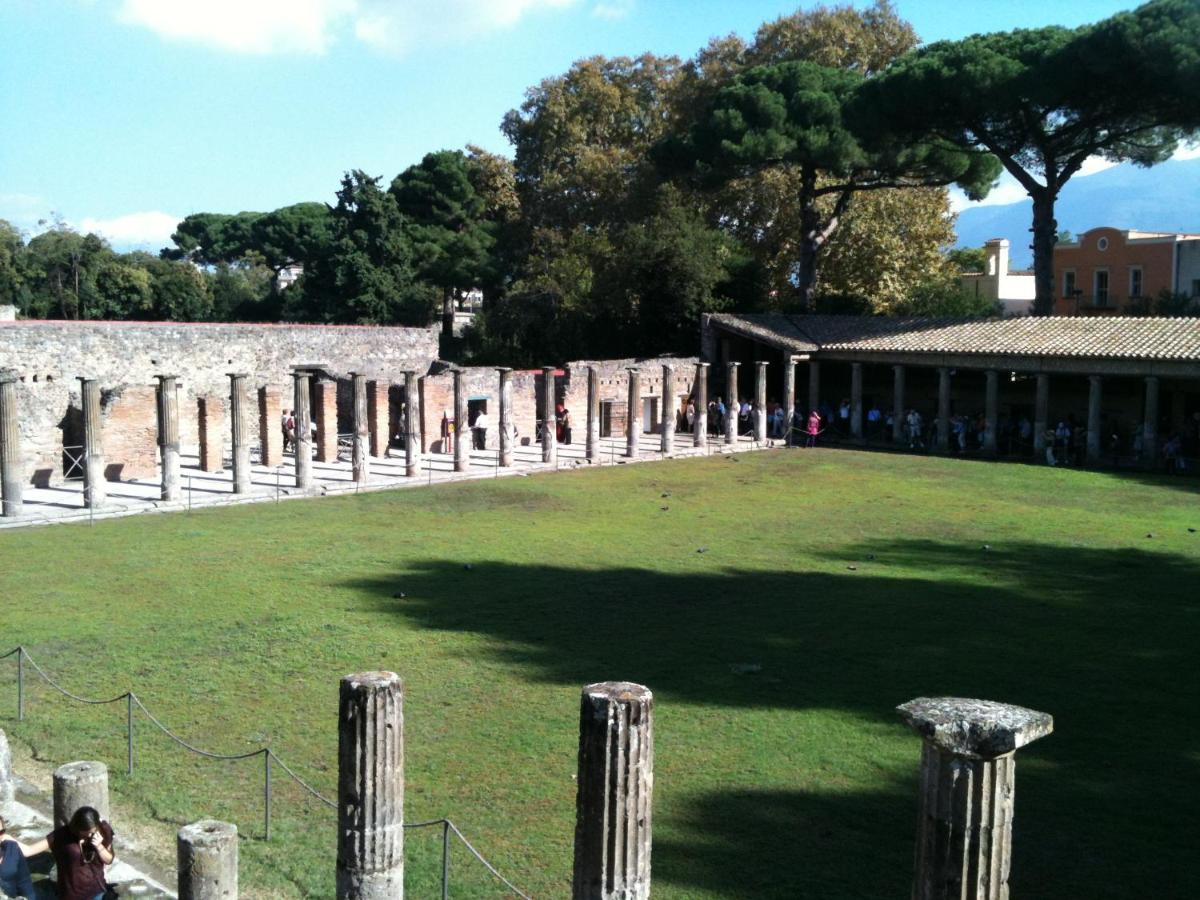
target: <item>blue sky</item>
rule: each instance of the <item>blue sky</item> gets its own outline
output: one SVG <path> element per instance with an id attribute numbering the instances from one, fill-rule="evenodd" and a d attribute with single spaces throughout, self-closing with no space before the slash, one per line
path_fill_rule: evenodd
<path id="1" fill-rule="evenodd" d="M 506 111 L 519 105 L 526 87 L 564 71 L 581 56 L 651 53 L 689 56 L 714 36 L 735 32 L 747 37 L 764 21 L 796 11 L 797 4 L 773 0 L 77 0 L 0 0 L 0 215 L 32 234 L 52 210 L 76 228 L 103 232 L 119 248 L 163 245 L 178 218 L 199 211 L 267 210 L 303 200 L 331 201 L 342 172 L 353 167 L 390 178 L 432 150 L 474 144 L 508 153 L 498 122 Z M 896 6 L 926 40 L 1053 23 L 1076 26 L 1137 4 L 1109 0 L 897 0 Z"/>

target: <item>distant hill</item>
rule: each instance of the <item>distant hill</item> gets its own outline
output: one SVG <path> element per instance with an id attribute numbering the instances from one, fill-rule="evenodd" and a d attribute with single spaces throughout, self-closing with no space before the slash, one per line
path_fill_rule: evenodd
<path id="1" fill-rule="evenodd" d="M 1060 228 L 1078 234 L 1099 226 L 1156 231 L 1200 233 L 1200 163 L 1199 157 L 1186 160 L 1172 160 L 1148 169 L 1126 163 L 1087 177 L 1071 179 L 1064 188 L 1056 205 L 1056 216 Z M 958 245 L 978 247 L 990 238 L 1005 237 L 1011 241 L 1011 267 L 1023 268 L 1032 266 L 1032 254 L 1028 248 L 1032 213 L 1030 200 L 1011 204 L 968 208 L 960 214 L 957 225 Z"/>

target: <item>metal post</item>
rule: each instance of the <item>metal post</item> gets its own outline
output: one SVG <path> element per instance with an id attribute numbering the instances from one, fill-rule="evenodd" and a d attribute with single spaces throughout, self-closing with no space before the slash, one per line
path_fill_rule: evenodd
<path id="1" fill-rule="evenodd" d="M 192 476 L 188 476 L 187 480 L 188 484 L 188 512 L 190 513 L 192 509 L 192 497 L 193 493 L 192 488 Z"/>
<path id="2" fill-rule="evenodd" d="M 271 837 L 271 754 L 269 747 L 263 750 L 264 762 L 264 824 L 265 840 L 269 841 Z"/>
<path id="3" fill-rule="evenodd" d="M 131 691 L 126 694 L 127 706 L 127 769 L 129 777 L 133 775 L 134 767 L 134 746 L 133 717 L 134 695 Z"/>
<path id="4" fill-rule="evenodd" d="M 18 673 L 17 683 L 18 685 L 18 721 L 23 721 L 24 715 L 23 666 L 24 651 L 23 646 L 19 646 L 17 655 Z"/>
<path id="5" fill-rule="evenodd" d="M 449 820 L 443 820 L 443 838 L 442 861 L 442 900 L 448 900 L 449 894 L 449 862 L 450 840 L 450 825 Z"/>

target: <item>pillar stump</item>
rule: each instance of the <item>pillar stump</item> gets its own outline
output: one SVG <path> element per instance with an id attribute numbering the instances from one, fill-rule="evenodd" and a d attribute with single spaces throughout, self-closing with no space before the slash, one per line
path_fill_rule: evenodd
<path id="1" fill-rule="evenodd" d="M 753 421 L 754 435 L 755 442 L 761 444 L 767 443 L 767 369 L 768 363 L 764 361 L 756 361 L 755 406 Z"/>
<path id="2" fill-rule="evenodd" d="M 53 773 L 53 814 L 56 827 L 65 824 L 79 808 L 87 806 L 96 809 L 102 819 L 109 819 L 108 772 L 105 764 L 97 761 L 78 761 L 61 766 Z"/>
<path id="3" fill-rule="evenodd" d="M 365 484 L 369 481 L 370 467 L 369 459 L 370 453 L 368 388 L 366 374 L 352 372 L 353 422 L 352 465 L 352 476 L 355 483 L 361 485 Z"/>
<path id="4" fill-rule="evenodd" d="M 202 820 L 181 828 L 177 835 L 177 887 L 179 900 L 238 900 L 238 834 L 236 825 L 215 820 Z"/>
<path id="5" fill-rule="evenodd" d="M 18 377 L 13 371 L 0 371 L 0 515 L 7 517 L 18 517 L 23 511 L 23 459 L 21 450 L 16 388 Z"/>
<path id="6" fill-rule="evenodd" d="M 513 460 L 513 440 L 512 383 L 511 379 L 512 369 L 507 367 L 501 367 L 497 369 L 499 380 L 499 419 L 498 465 L 502 467 L 511 467 Z"/>
<path id="7" fill-rule="evenodd" d="M 1022 707 L 982 700 L 945 698 L 918 698 L 896 708 L 906 723 L 923 738 L 913 900 L 1008 900 L 1015 787 L 1015 750 L 1052 732 L 1052 716 Z"/>
<path id="8" fill-rule="evenodd" d="M 260 461 L 262 466 L 273 468 L 282 464 L 283 413 L 281 391 L 276 387 L 264 386 L 259 388 L 257 393 L 259 416 Z"/>
<path id="9" fill-rule="evenodd" d="M 660 416 L 661 420 L 660 435 L 660 450 L 664 455 L 673 453 L 676 424 L 676 405 L 674 401 L 675 393 L 674 385 L 675 381 L 675 370 L 673 365 L 663 364 L 662 369 L 662 396 Z"/>
<path id="10" fill-rule="evenodd" d="M 302 490 L 310 490 L 313 483 L 312 470 L 311 399 L 310 395 L 312 375 L 309 371 L 296 369 L 293 373 L 294 396 L 293 400 L 295 437 L 294 441 L 295 485 Z"/>
<path id="11" fill-rule="evenodd" d="M 600 455 L 600 402 L 599 373 L 597 367 L 589 364 L 587 368 L 586 451 L 586 458 L 590 463 L 598 462 Z"/>
<path id="12" fill-rule="evenodd" d="M 415 370 L 405 370 L 405 396 L 404 419 L 405 447 L 405 473 L 407 477 L 415 477 L 419 474 L 421 459 L 420 441 L 421 437 L 419 403 L 420 405 L 418 376 Z"/>
<path id="13" fill-rule="evenodd" d="M 454 472 L 469 472 L 471 440 L 472 437 L 468 421 L 468 400 L 464 378 L 465 374 L 462 369 L 456 368 L 453 373 L 454 411 L 454 448 L 453 452 Z"/>
<path id="14" fill-rule="evenodd" d="M 368 672 L 344 676 L 340 681 L 339 716 L 338 839 L 336 869 L 336 888 L 338 900 L 398 900 L 403 897 L 403 691 L 401 679 L 393 672 Z"/>
<path id="15" fill-rule="evenodd" d="M 645 900 L 650 897 L 653 772 L 653 695 L 647 687 L 627 682 L 606 682 L 585 686 L 581 700 L 572 900 Z"/>
<path id="16" fill-rule="evenodd" d="M 106 503 L 105 462 L 102 445 L 101 400 L 98 382 L 93 378 L 80 377 L 83 428 L 84 484 L 84 506 L 95 509 L 103 507 Z"/>
<path id="17" fill-rule="evenodd" d="M 249 414 L 249 399 L 246 388 L 248 375 L 243 373 L 229 373 L 231 385 L 230 402 L 231 443 L 233 467 L 233 492 L 239 494 L 249 493 L 251 487 L 250 447 L 248 422 Z"/>
<path id="18" fill-rule="evenodd" d="M 553 466 L 557 465 L 555 390 L 555 367 L 542 367 L 543 376 L 542 409 L 542 462 Z"/>
<path id="19" fill-rule="evenodd" d="M 627 379 L 628 391 L 626 417 L 626 456 L 630 459 L 638 459 L 642 426 L 641 403 L 641 376 L 640 369 L 629 366 Z"/>
<path id="20" fill-rule="evenodd" d="M 702 447 L 707 445 L 708 411 L 708 399 L 707 386 L 709 363 L 701 362 L 696 364 L 695 377 L 695 383 L 693 389 L 695 412 L 693 427 L 693 446 Z"/>

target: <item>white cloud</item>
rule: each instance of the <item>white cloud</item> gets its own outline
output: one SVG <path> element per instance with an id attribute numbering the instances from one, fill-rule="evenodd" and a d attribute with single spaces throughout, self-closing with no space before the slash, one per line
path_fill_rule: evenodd
<path id="1" fill-rule="evenodd" d="M 998 183 L 983 200 L 976 202 L 970 201 L 960 189 L 952 187 L 950 191 L 950 201 L 952 210 L 957 213 L 967 208 L 981 206 L 1004 205 L 1022 201 L 1027 198 L 1027 191 L 1010 175 L 1005 173 L 1000 176 Z"/>
<path id="2" fill-rule="evenodd" d="M 578 0 L 202 0 L 120 0 L 118 18 L 127 23 L 144 27 L 165 38 L 192 42 L 229 51 L 254 54 L 284 53 L 322 54 L 345 33 L 383 52 L 400 53 L 416 47 L 454 43 L 513 26 L 524 16 L 539 9 L 566 8 Z M 617 9 L 630 5 L 630 0 L 599 0 L 597 6 Z"/>
<path id="3" fill-rule="evenodd" d="M 625 18 L 631 14 L 635 5 L 635 0 L 597 0 L 592 9 L 592 15 L 598 18 L 614 20 Z"/>
<path id="4" fill-rule="evenodd" d="M 1099 156 L 1092 156 L 1087 159 L 1076 173 L 1074 177 L 1086 177 L 1107 170 L 1119 164 Z"/>
<path id="5" fill-rule="evenodd" d="M 1200 143 L 1189 146 L 1183 146 L 1178 149 L 1172 158 L 1178 160 L 1186 160 L 1200 157 Z"/>
<path id="6" fill-rule="evenodd" d="M 128 214 L 108 219 L 84 218 L 76 228 L 82 233 L 95 233 L 103 236 L 116 245 L 130 246 L 141 245 L 164 245 L 168 243 L 171 236 L 182 217 L 158 211 L 146 211 Z"/>

